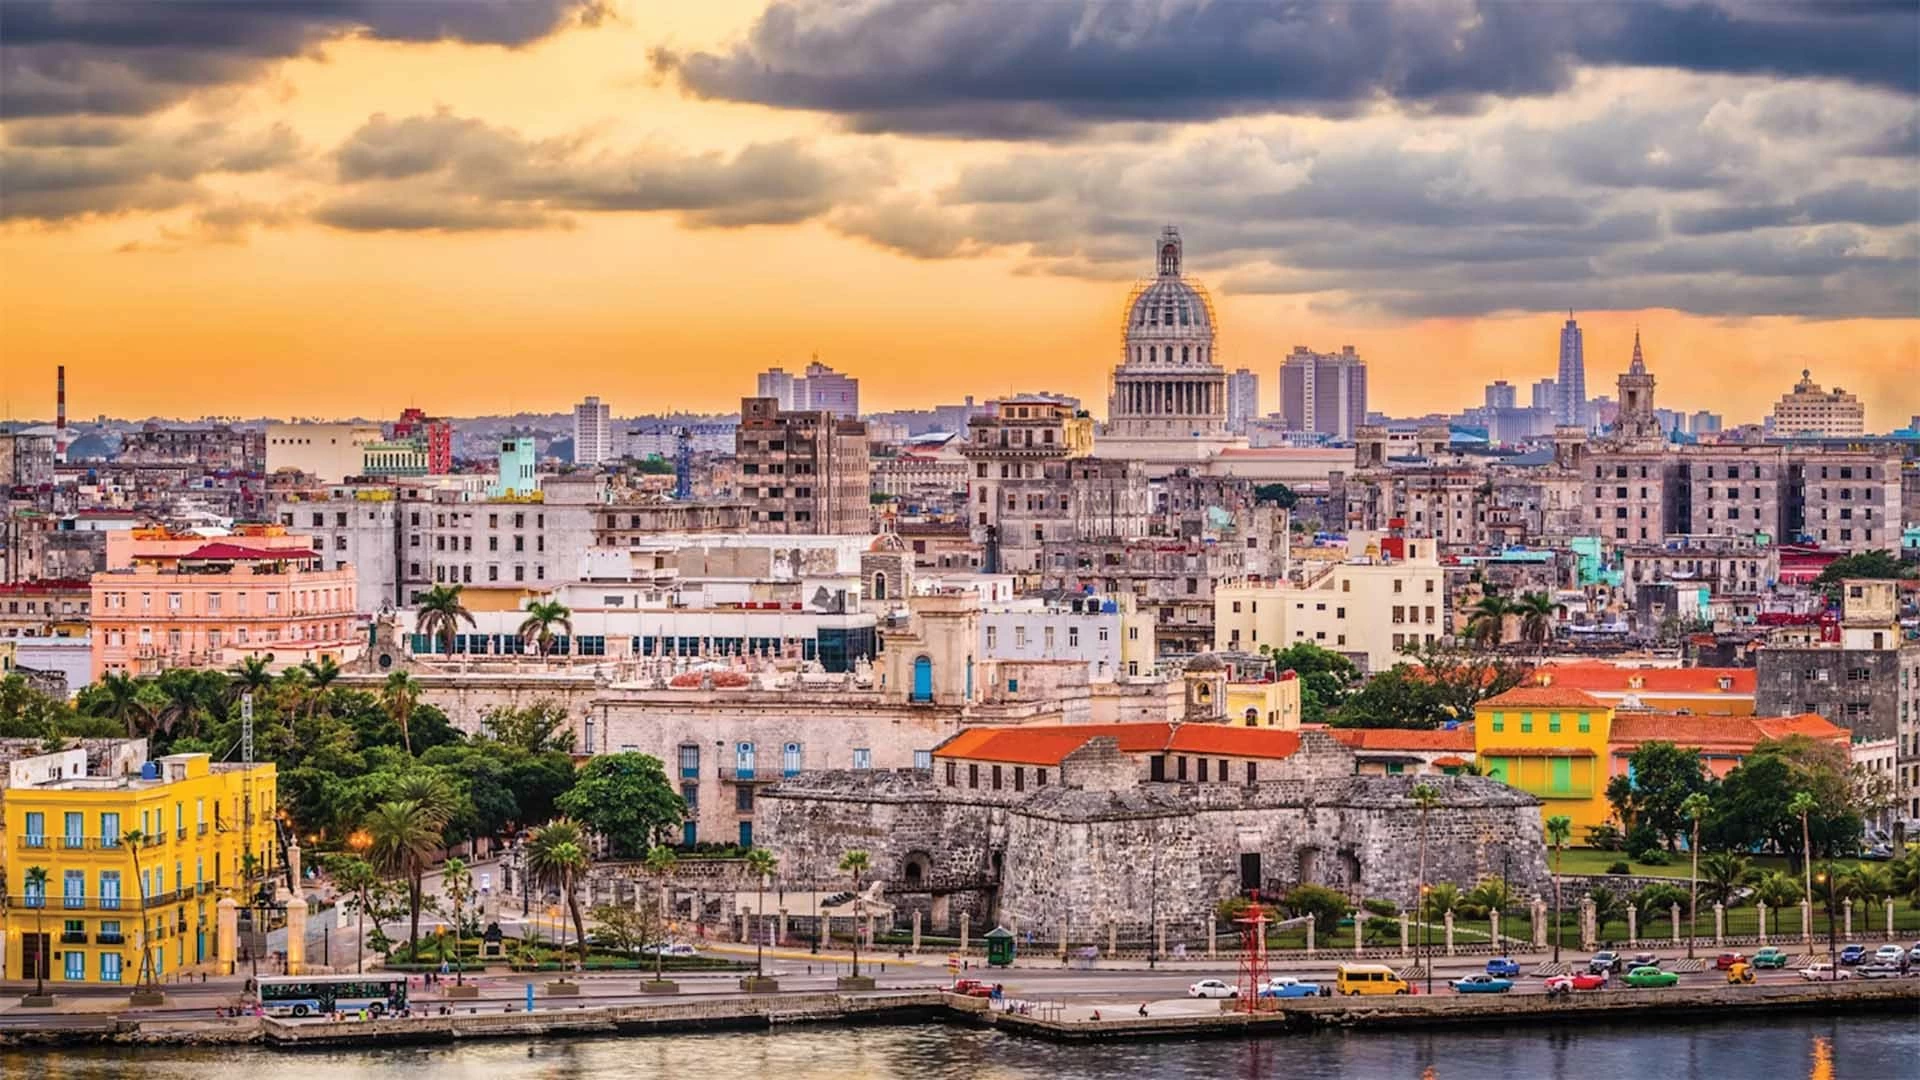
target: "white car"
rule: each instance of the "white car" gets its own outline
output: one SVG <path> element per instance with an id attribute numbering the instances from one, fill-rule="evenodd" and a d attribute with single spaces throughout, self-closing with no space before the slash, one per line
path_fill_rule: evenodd
<path id="1" fill-rule="evenodd" d="M 660 955 L 672 957 L 689 957 L 697 955 L 696 947 L 686 943 L 657 943 L 641 948 L 641 954 L 648 956 Z"/>
<path id="2" fill-rule="evenodd" d="M 1835 968 L 1832 964 L 1824 962 L 1816 962 L 1801 970 L 1800 974 L 1806 981 L 1833 981 L 1844 980 L 1852 978 L 1853 972 L 1845 968 Z"/>
<path id="3" fill-rule="evenodd" d="M 1189 985 L 1188 993 L 1191 998 L 1237 998 L 1238 989 L 1218 979 L 1205 979 Z"/>
<path id="4" fill-rule="evenodd" d="M 1895 965 L 1899 965 L 1907 951 L 1900 946 L 1890 944 L 1881 946 L 1873 955 L 1872 960 Z"/>

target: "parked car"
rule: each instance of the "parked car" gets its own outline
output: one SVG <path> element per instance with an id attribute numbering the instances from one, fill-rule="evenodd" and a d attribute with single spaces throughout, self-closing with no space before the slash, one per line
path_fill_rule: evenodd
<path id="1" fill-rule="evenodd" d="M 1897 978 L 1902 976 L 1901 968 L 1897 962 L 1889 962 L 1876 959 L 1871 959 L 1858 966 L 1856 971 L 1859 976 L 1866 979 Z"/>
<path id="2" fill-rule="evenodd" d="M 1643 965 L 1634 968 L 1625 976 L 1626 985 L 1633 988 L 1659 988 L 1676 986 L 1680 980 L 1678 974 L 1664 971 L 1653 965 Z"/>
<path id="3" fill-rule="evenodd" d="M 1238 989 L 1218 979 L 1204 979 L 1189 985 L 1188 996 L 1195 998 L 1238 998 Z"/>
<path id="4" fill-rule="evenodd" d="M 1516 961 L 1508 957 L 1498 957 L 1488 961 L 1485 967 L 1486 974 L 1498 977 L 1517 977 L 1521 975 L 1521 965 Z"/>
<path id="5" fill-rule="evenodd" d="M 1879 947 L 1875 952 L 1872 958 L 1875 962 L 1890 963 L 1897 967 L 1905 957 L 1907 950 L 1897 945 L 1890 944 Z"/>
<path id="6" fill-rule="evenodd" d="M 1758 950 L 1751 961 L 1757 969 L 1783 969 L 1788 965 L 1789 957 L 1785 951 L 1777 947 L 1767 946 Z"/>
<path id="7" fill-rule="evenodd" d="M 1655 953 L 1643 951 L 1636 953 L 1633 957 L 1626 961 L 1626 966 L 1630 969 L 1638 967 L 1659 967 L 1663 960 Z"/>
<path id="8" fill-rule="evenodd" d="M 1322 992 L 1319 984 L 1283 977 L 1274 977 L 1259 992 L 1260 998 L 1293 998 L 1316 997 Z"/>
<path id="9" fill-rule="evenodd" d="M 1838 956 L 1838 964 L 1852 966 L 1860 963 L 1866 958 L 1867 954 L 1865 946 L 1857 944 L 1847 944 L 1840 949 Z"/>
<path id="10" fill-rule="evenodd" d="M 644 946 L 640 951 L 642 955 L 649 956 L 661 955 L 669 957 L 689 957 L 697 955 L 697 949 L 692 944 L 684 943 L 668 943 L 662 942 Z"/>
<path id="11" fill-rule="evenodd" d="M 1832 981 L 1850 979 L 1854 973 L 1843 968 L 1837 968 L 1828 962 L 1815 962 L 1800 970 L 1801 977 L 1808 981 Z"/>
<path id="12" fill-rule="evenodd" d="M 1593 973 L 1609 973 L 1618 971 L 1621 966 L 1621 959 L 1618 954 L 1612 951 L 1602 951 L 1596 953 L 1588 962 L 1588 972 Z"/>
<path id="13" fill-rule="evenodd" d="M 1449 986 L 1457 993 L 1506 993 L 1514 987 L 1512 980 L 1485 974 L 1477 974 L 1450 981 Z"/>
<path id="14" fill-rule="evenodd" d="M 1723 971 L 1727 971 L 1737 964 L 1744 963 L 1746 959 L 1743 954 L 1736 952 L 1723 952 L 1717 955 L 1715 962 L 1715 969 Z"/>
<path id="15" fill-rule="evenodd" d="M 1608 976 L 1603 973 L 1582 972 L 1551 977 L 1545 980 L 1545 986 L 1550 991 L 1562 989 L 1577 991 L 1592 991 L 1604 988 L 1609 982 Z"/>
<path id="16" fill-rule="evenodd" d="M 1920 965 L 1920 943 L 1915 943 L 1908 951 L 1908 957 L 1910 964 Z"/>

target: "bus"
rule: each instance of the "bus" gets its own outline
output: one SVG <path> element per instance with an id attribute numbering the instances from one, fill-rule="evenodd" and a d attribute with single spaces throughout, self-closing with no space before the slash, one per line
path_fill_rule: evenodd
<path id="1" fill-rule="evenodd" d="M 1372 964 L 1344 964 L 1337 965 L 1335 985 L 1336 992 L 1343 995 L 1404 995 L 1411 993 L 1411 986 L 1392 969 L 1384 965 Z"/>
<path id="2" fill-rule="evenodd" d="M 396 1014 L 407 1006 L 407 975 L 349 974 L 345 975 L 265 976 L 258 979 L 258 1000 L 265 1015 L 301 1017 L 324 1015 L 334 1011 L 357 1012 L 364 1009 L 372 1016 Z"/>

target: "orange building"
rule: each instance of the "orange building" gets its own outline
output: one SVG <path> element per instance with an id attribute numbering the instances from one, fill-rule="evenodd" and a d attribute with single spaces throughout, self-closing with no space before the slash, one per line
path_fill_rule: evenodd
<path id="1" fill-rule="evenodd" d="M 1598 662 L 1542 665 L 1530 676 L 1528 686 L 1580 690 L 1614 707 L 1728 716 L 1751 716 L 1755 711 L 1757 675 L 1755 668 L 1676 668 L 1630 667 Z"/>
<path id="2" fill-rule="evenodd" d="M 327 656 L 344 664 L 362 645 L 352 567 L 328 571 L 308 538 L 290 535 L 278 526 L 249 526 L 232 536 L 213 538 L 170 533 L 164 530 L 137 530 L 109 542 L 109 566 L 120 558 L 121 566 L 94 575 L 91 580 L 93 679 L 111 672 L 150 676 L 171 667 L 226 667 L 249 655 L 262 655 L 276 669 Z"/>
<path id="3" fill-rule="evenodd" d="M 1327 734 L 1355 751 L 1359 775 L 1459 774 L 1474 758 L 1474 733 L 1469 725 L 1439 730 L 1396 729 L 1328 729 Z"/>
<path id="4" fill-rule="evenodd" d="M 1301 750 L 1303 737 L 1299 731 L 1212 724 L 1148 722 L 1088 725 L 1033 725 L 1017 727 L 976 727 L 963 730 L 934 750 L 936 781 L 950 787 L 1017 792 L 1057 782 L 1060 762 L 1095 738 L 1114 738 L 1119 751 L 1141 763 L 1140 780 L 1153 782 L 1252 783 L 1298 773 L 1301 763 L 1292 761 Z M 1342 754 L 1341 772 L 1352 773 L 1351 761 Z M 1338 751 L 1333 744 L 1322 742 L 1318 746 Z"/>
<path id="5" fill-rule="evenodd" d="M 1621 710 L 1615 713 L 1609 739 L 1609 777 L 1628 774 L 1628 760 L 1635 749 L 1647 741 L 1668 741 L 1683 747 L 1698 748 L 1711 775 L 1722 779 L 1742 762 L 1763 741 L 1797 735 L 1848 745 L 1848 732 L 1815 713 L 1770 718 L 1689 715 Z"/>

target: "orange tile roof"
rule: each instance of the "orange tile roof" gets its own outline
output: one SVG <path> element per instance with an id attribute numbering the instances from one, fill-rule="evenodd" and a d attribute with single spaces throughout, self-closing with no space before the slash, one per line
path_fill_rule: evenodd
<path id="1" fill-rule="evenodd" d="M 1470 763 L 1465 759 L 1457 756 L 1450 755 L 1437 758 L 1432 762 L 1433 765 L 1444 768 L 1461 767 Z"/>
<path id="2" fill-rule="evenodd" d="M 1533 685 L 1576 689 L 1597 693 L 1652 693 L 1724 694 L 1731 696 L 1753 696 L 1757 690 L 1757 670 L 1753 668 L 1670 668 L 1628 667 L 1598 662 L 1544 665 L 1529 676 Z M 1721 682 L 1724 678 L 1728 685 L 1723 688 Z"/>
<path id="3" fill-rule="evenodd" d="M 1787 717 L 1759 718 L 1626 712 L 1615 715 L 1609 739 L 1616 755 L 1626 753 L 1643 742 L 1658 740 L 1705 749 L 1749 751 L 1761 741 L 1797 734 L 1819 739 L 1845 739 L 1847 732 L 1819 715 L 1810 713 Z"/>
<path id="4" fill-rule="evenodd" d="M 1519 686 L 1480 702 L 1480 707 L 1497 709 L 1534 708 L 1563 708 L 1599 710 L 1609 708 L 1606 703 L 1579 689 L 1558 687 Z"/>
<path id="5" fill-rule="evenodd" d="M 1151 722 L 1095 725 L 1034 725 L 1004 728 L 975 727 L 963 731 L 934 750 L 934 757 L 1038 765 L 1054 765 L 1095 737 L 1114 737 L 1122 752 L 1132 754 L 1179 752 L 1259 759 L 1284 759 L 1299 750 L 1300 738 L 1297 732 L 1214 724 L 1172 724 Z"/>
<path id="6" fill-rule="evenodd" d="M 1450 730 L 1370 729 L 1333 729 L 1328 732 L 1334 739 L 1357 750 L 1435 751 L 1440 750 L 1472 751 L 1474 745 L 1473 730 L 1466 726 Z"/>

